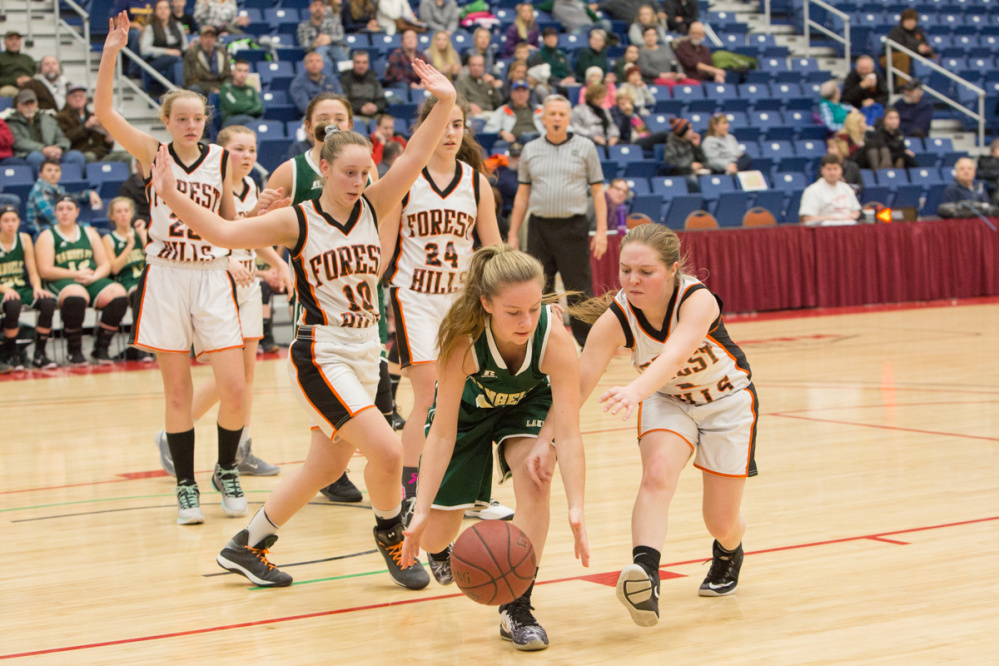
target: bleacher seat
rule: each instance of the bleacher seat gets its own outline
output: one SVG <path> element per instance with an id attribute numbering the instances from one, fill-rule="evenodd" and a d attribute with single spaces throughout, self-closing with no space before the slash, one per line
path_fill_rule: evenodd
<path id="1" fill-rule="evenodd" d="M 658 195 L 636 195 L 631 202 L 630 212 L 643 214 L 647 216 L 655 222 L 660 222 L 662 219 L 662 200 Z"/>
<path id="2" fill-rule="evenodd" d="M 926 188 L 943 183 L 938 169 L 934 168 L 914 168 L 909 170 L 910 179 L 913 184 L 920 185 Z"/>
<path id="3" fill-rule="evenodd" d="M 698 178 L 698 181 L 702 196 L 709 201 L 717 199 L 723 193 L 736 191 L 732 175 L 724 175 L 703 175 Z"/>
<path id="4" fill-rule="evenodd" d="M 804 191 L 799 189 L 789 192 L 784 204 L 784 210 L 780 221 L 784 224 L 800 224 L 799 213 L 801 198 Z"/>
<path id="5" fill-rule="evenodd" d="M 808 184 L 805 174 L 798 172 L 779 172 L 774 177 L 773 182 L 775 190 L 788 191 L 802 190 L 806 188 Z"/>
<path id="6" fill-rule="evenodd" d="M 36 178 L 30 166 L 5 166 L 0 168 L 0 192 L 13 194 L 21 198 L 22 203 L 26 205 L 30 191 L 36 181 Z"/>
<path id="7" fill-rule="evenodd" d="M 629 178 L 626 176 L 625 178 L 631 192 L 636 196 L 651 194 L 651 189 L 648 178 L 635 177 Z"/>
<path id="8" fill-rule="evenodd" d="M 268 171 L 272 171 L 283 162 L 289 147 L 294 140 L 282 137 L 266 138 L 258 138 L 258 161 L 261 166 Z"/>
<path id="9" fill-rule="evenodd" d="M 637 178 L 645 180 L 654 176 L 657 172 L 660 162 L 655 160 L 644 160 L 627 162 L 624 165 L 622 177 L 627 178 Z"/>
<path id="10" fill-rule="evenodd" d="M 664 217 L 666 225 L 670 228 L 676 230 L 682 230 L 686 219 L 692 212 L 703 209 L 703 198 L 698 194 L 690 194 L 686 195 L 679 195 L 670 200 L 667 212 Z"/>
<path id="11" fill-rule="evenodd" d="M 253 130 L 257 133 L 258 139 L 269 138 L 267 139 L 286 138 L 285 126 L 285 122 L 276 120 L 259 120 L 249 124 L 249 128 Z"/>
<path id="12" fill-rule="evenodd" d="M 664 178 L 653 178 L 651 181 L 651 193 L 665 200 L 674 198 L 674 197 L 689 194 L 688 184 L 685 178 L 681 177 L 666 177 Z"/>
<path id="13" fill-rule="evenodd" d="M 876 171 L 876 179 L 878 184 L 884 186 L 894 189 L 898 187 L 910 183 L 906 169 L 898 169 L 890 168 Z"/>
<path id="14" fill-rule="evenodd" d="M 631 162 L 641 161 L 645 158 L 642 150 L 638 145 L 624 144 L 617 144 L 619 145 L 609 146 L 607 150 L 609 159 L 617 162 L 622 165 Z"/>
<path id="15" fill-rule="evenodd" d="M 754 206 L 768 210 L 774 217 L 778 221 L 783 218 L 784 204 L 786 196 L 785 192 L 776 190 L 766 190 L 757 192 L 755 194 Z"/>
<path id="16" fill-rule="evenodd" d="M 745 192 L 724 192 L 719 194 L 713 213 L 718 222 L 720 227 L 736 227 L 740 226 L 746 211 L 750 205 L 751 194 Z"/>

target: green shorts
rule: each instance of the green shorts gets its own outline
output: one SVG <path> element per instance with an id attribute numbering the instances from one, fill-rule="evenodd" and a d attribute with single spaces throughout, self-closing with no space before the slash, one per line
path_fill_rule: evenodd
<path id="1" fill-rule="evenodd" d="M 460 414 L 454 451 L 433 504 L 433 508 L 444 509 L 472 508 L 478 501 L 488 503 L 491 497 L 493 461 L 492 444 L 496 444 L 502 482 L 510 477 L 511 471 L 504 457 L 504 440 L 517 437 L 536 437 L 552 404 L 551 388 L 545 381 L 532 389 L 517 405 L 491 409 L 477 409 L 467 414 L 464 405 Z M 426 427 L 428 433 L 436 410 L 431 407 Z"/>
<path id="2" fill-rule="evenodd" d="M 23 307 L 27 308 L 32 306 L 35 300 L 33 288 L 29 285 L 27 286 L 21 286 L 11 287 L 19 296 L 20 301 Z"/>
<path id="3" fill-rule="evenodd" d="M 85 288 L 90 298 L 90 305 L 93 305 L 101 291 L 115 282 L 107 278 L 101 278 L 89 285 L 83 285 L 70 278 L 65 278 L 48 283 L 49 290 L 53 292 L 58 300 L 60 292 L 65 288 L 71 285 L 78 285 Z"/>
<path id="4" fill-rule="evenodd" d="M 134 287 L 137 287 L 141 280 L 141 273 L 139 277 L 132 277 L 132 275 L 120 275 L 115 277 L 114 281 L 120 284 L 124 287 L 127 295 Z"/>

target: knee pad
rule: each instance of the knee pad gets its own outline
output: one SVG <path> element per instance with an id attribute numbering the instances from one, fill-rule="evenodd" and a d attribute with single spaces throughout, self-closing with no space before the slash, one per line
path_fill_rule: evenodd
<path id="1" fill-rule="evenodd" d="M 273 292 L 271 287 L 266 280 L 261 280 L 260 284 L 262 304 L 268 305 L 272 297 Z"/>
<path id="2" fill-rule="evenodd" d="M 2 327 L 6 330 L 11 330 L 19 328 L 19 317 L 22 306 L 20 299 L 3 300 L 2 309 L 3 314 L 2 321 Z"/>
<path id="3" fill-rule="evenodd" d="M 53 317 L 56 306 L 56 302 L 54 298 L 48 297 L 39 299 L 35 303 L 35 309 L 39 312 L 36 327 L 50 329 L 52 325 Z"/>
<path id="4" fill-rule="evenodd" d="M 87 302 L 84 298 L 77 296 L 68 296 L 63 302 L 61 309 L 61 314 L 64 328 L 68 330 L 78 330 L 82 328 L 86 312 Z"/>
<path id="5" fill-rule="evenodd" d="M 108 328 L 117 328 L 121 321 L 128 307 L 128 298 L 125 296 L 120 296 L 115 298 L 103 308 L 100 320 L 101 324 Z"/>

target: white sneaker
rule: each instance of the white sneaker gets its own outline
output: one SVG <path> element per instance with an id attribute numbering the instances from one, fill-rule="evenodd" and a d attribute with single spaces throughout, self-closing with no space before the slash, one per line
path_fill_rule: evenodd
<path id="1" fill-rule="evenodd" d="M 500 503 L 496 499 L 491 499 L 488 503 L 482 502 L 476 502 L 476 506 L 472 509 L 466 510 L 465 517 L 469 518 L 485 520 L 511 520 L 514 516 L 514 510 Z"/>
<path id="2" fill-rule="evenodd" d="M 228 517 L 238 517 L 247 514 L 247 500 L 241 488 L 238 469 L 224 470 L 217 463 L 212 478 L 212 487 L 220 492 L 222 497 L 221 506 Z"/>
<path id="3" fill-rule="evenodd" d="M 204 516 L 200 507 L 199 496 L 199 490 L 197 485 L 177 485 L 176 490 L 178 505 L 178 512 L 177 525 L 188 525 L 204 523 Z"/>

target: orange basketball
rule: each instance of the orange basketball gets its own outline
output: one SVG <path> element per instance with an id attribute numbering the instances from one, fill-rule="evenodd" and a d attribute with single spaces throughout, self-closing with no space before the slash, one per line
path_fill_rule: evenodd
<path id="1" fill-rule="evenodd" d="M 494 606 L 509 603 L 524 594 L 533 581 L 537 571 L 536 555 L 529 539 L 519 528 L 505 521 L 484 521 L 468 529 L 460 535 L 453 545 L 451 556 L 451 567 L 454 581 L 464 594 L 477 603 Z"/>

